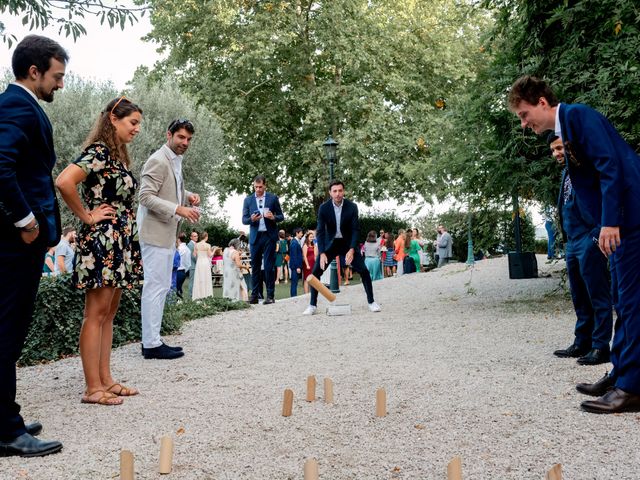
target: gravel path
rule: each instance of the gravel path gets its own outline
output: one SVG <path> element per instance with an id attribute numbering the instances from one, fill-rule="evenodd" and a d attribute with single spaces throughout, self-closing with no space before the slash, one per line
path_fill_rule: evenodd
<path id="1" fill-rule="evenodd" d="M 126 399 L 124 406 L 108 407 L 80 404 L 83 380 L 79 357 L 19 370 L 18 396 L 27 420 L 39 419 L 46 425 L 42 437 L 61 440 L 65 445 L 61 454 L 37 459 L 0 458 L 1 479 L 106 479 L 119 477 L 119 453 L 122 448 L 134 451 L 136 479 L 302 479 L 305 458 L 317 457 L 321 479 L 445 479 L 447 463 L 457 454 L 462 457 L 464 479 L 541 479 L 555 463 L 562 463 L 565 480 L 640 479 L 640 414 L 601 416 L 581 412 L 579 402 L 585 398 L 574 390 L 575 382 L 600 379 L 607 366 L 580 367 L 573 360 L 553 358 L 551 351 L 571 343 L 574 319 L 570 302 L 557 291 L 562 264 L 548 265 L 538 256 L 541 279 L 509 280 L 506 259 L 485 260 L 468 271 L 463 264 L 452 264 L 440 270 L 374 282 L 374 292 L 383 312 L 369 313 L 361 285 L 343 288 L 338 301 L 352 303 L 353 315 L 301 317 L 309 296 L 189 322 L 180 336 L 167 341 L 184 346 L 187 356 L 173 361 L 143 360 L 138 343 L 114 351 L 113 370 L 123 382 L 141 389 L 141 395 Z M 174 470 L 168 477 L 158 474 L 159 437 L 168 434 L 175 436 Z M 375 391 L 382 386 L 387 390 L 388 416 L 375 418 Z M 281 417 L 284 388 L 295 391 L 292 417 Z M 317 402 L 305 402 L 307 375 L 317 375 Z M 322 400 L 324 377 L 333 379 L 335 403 L 327 406 Z M 321 298 L 319 311 L 327 305 Z"/>

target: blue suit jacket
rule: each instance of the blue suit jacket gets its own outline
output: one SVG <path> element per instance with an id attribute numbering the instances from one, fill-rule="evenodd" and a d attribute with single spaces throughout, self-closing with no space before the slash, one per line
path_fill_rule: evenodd
<path id="1" fill-rule="evenodd" d="M 265 192 L 265 202 L 264 207 L 269 209 L 274 215 L 274 220 L 265 218 L 265 223 L 269 237 L 276 242 L 278 238 L 278 233 L 277 222 L 284 221 L 284 216 L 277 196 L 269 192 Z M 255 194 L 246 197 L 243 203 L 243 213 L 242 220 L 243 224 L 250 225 L 249 245 L 255 243 L 259 226 L 259 220 L 252 223 L 251 218 L 252 213 L 258 210 L 258 206 Z"/>
<path id="2" fill-rule="evenodd" d="M 289 268 L 293 270 L 298 268 L 302 268 L 303 262 L 302 249 L 297 239 L 293 237 L 290 242 L 289 253 L 290 256 L 289 261 Z"/>
<path id="3" fill-rule="evenodd" d="M 0 213 L 3 225 L 11 225 L 25 218 L 32 212 L 40 224 L 40 235 L 48 245 L 56 245 L 59 241 L 61 233 L 59 211 L 52 176 L 52 170 L 56 161 L 51 125 L 47 116 L 36 100 L 22 88 L 16 85 L 9 85 L 4 93 L 0 95 Z"/>
<path id="4" fill-rule="evenodd" d="M 566 160 L 579 209 L 585 222 L 595 226 L 619 226 L 622 231 L 632 229 L 640 225 L 640 158 L 603 115 L 590 107 L 580 104 L 560 104 L 559 118 L 561 127 Z"/>
<path id="5" fill-rule="evenodd" d="M 320 206 L 318 213 L 318 219 L 316 233 L 319 254 L 326 253 L 332 245 L 336 232 L 336 218 L 332 200 L 330 199 Z M 343 239 L 349 244 L 349 248 L 353 248 L 358 251 L 359 222 L 357 205 L 344 198 L 342 211 L 340 219 L 340 229 Z"/>

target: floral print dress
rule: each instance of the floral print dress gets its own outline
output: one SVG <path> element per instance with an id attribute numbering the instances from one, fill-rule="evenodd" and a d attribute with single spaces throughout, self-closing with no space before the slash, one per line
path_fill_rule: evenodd
<path id="1" fill-rule="evenodd" d="M 93 209 L 104 203 L 111 205 L 116 210 L 115 218 L 102 220 L 93 225 L 84 224 L 81 228 L 74 263 L 73 281 L 79 289 L 88 289 L 104 287 L 114 287 L 131 289 L 141 284 L 143 276 L 137 226 L 133 206 L 137 182 L 131 173 L 124 164 L 110 156 L 108 148 L 104 145 L 96 143 L 88 146 L 73 163 L 82 169 L 88 176 L 81 185 L 81 195 L 88 209 Z"/>

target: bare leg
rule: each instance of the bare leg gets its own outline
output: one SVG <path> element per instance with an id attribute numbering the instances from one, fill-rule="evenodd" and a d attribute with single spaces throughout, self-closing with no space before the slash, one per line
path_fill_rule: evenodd
<path id="1" fill-rule="evenodd" d="M 109 325 L 110 334 L 106 335 L 109 342 L 109 357 L 112 337 L 112 324 L 109 319 L 115 288 L 104 287 L 95 289 L 87 290 L 85 302 L 84 321 L 81 329 L 79 345 L 86 385 L 87 394 L 85 399 L 91 401 L 99 399 L 103 394 L 105 388 L 101 379 L 101 370 L 103 335 L 105 322 Z M 115 396 L 107 403 L 120 404 L 123 400 Z"/>

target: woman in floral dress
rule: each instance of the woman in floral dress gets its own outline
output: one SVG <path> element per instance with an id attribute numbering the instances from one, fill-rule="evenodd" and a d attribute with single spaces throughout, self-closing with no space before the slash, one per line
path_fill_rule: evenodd
<path id="1" fill-rule="evenodd" d="M 56 184 L 66 204 L 83 223 L 78 240 L 78 248 L 74 261 L 73 280 L 77 288 L 86 290 L 84 317 L 80 335 L 80 351 L 86 383 L 86 390 L 81 402 L 105 405 L 120 405 L 123 397 L 138 394 L 136 389 L 123 386 L 111 377 L 110 362 L 113 333 L 113 320 L 118 309 L 123 288 L 131 289 L 139 286 L 142 280 L 141 257 L 133 205 L 137 183 L 129 168 L 130 162 L 127 146 L 140 131 L 142 110 L 128 99 L 122 97 L 111 101 L 101 113 L 85 142 L 83 153 L 56 178 Z M 81 185 L 82 201 L 77 190 L 77 184 Z"/>

